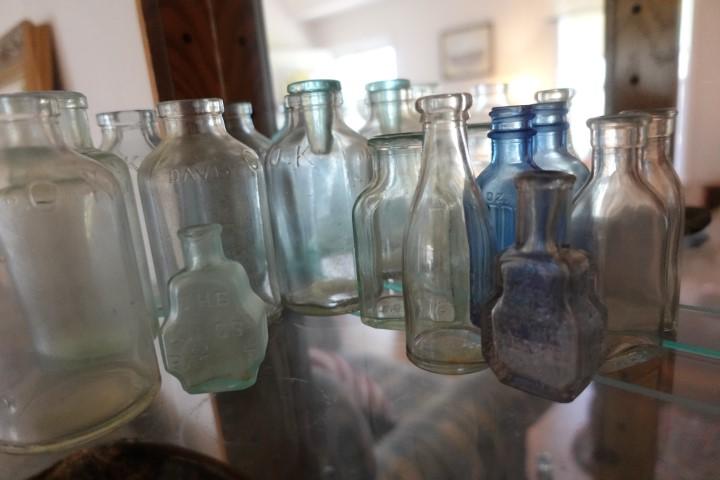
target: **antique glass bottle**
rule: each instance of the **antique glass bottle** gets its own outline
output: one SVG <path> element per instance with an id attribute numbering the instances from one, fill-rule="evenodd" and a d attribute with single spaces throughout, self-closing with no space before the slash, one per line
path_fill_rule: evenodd
<path id="1" fill-rule="evenodd" d="M 663 203 L 668 221 L 668 232 L 667 273 L 668 281 L 667 311 L 665 315 L 664 338 L 675 339 L 679 304 L 680 285 L 679 270 L 679 254 L 684 231 L 685 204 L 682 184 L 673 166 L 672 157 L 675 119 L 677 111 L 670 108 L 650 110 L 645 112 L 622 112 L 626 113 L 645 113 L 650 115 L 650 122 L 648 126 L 648 143 L 646 148 L 645 155 L 641 161 L 640 173 Z"/>
<path id="2" fill-rule="evenodd" d="M 289 103 L 289 96 L 287 94 L 284 98 L 282 108 L 282 127 L 277 130 L 272 136 L 270 140 L 271 144 L 273 144 L 283 137 L 290 131 L 291 119 L 291 115 Z"/>
<path id="3" fill-rule="evenodd" d="M 608 352 L 604 370 L 611 371 L 646 360 L 658 353 L 666 306 L 667 284 L 666 268 L 667 242 L 667 219 L 662 203 L 640 176 L 640 163 L 647 141 L 648 115 L 613 115 L 588 120 L 593 150 L 593 165 L 591 179 L 575 199 L 570 224 L 570 244 L 589 252 L 597 267 L 599 297 L 608 310 L 607 336 Z"/>
<path id="4" fill-rule="evenodd" d="M 492 143 L 488 135 L 492 125 L 488 123 L 467 124 L 467 130 L 469 157 L 469 163 L 473 178 L 477 178 L 484 169 L 490 164 L 492 151 Z"/>
<path id="5" fill-rule="evenodd" d="M 160 343 L 166 370 L 180 380 L 184 390 L 190 393 L 221 392 L 248 388 L 255 383 L 259 367 L 264 358 L 268 340 L 268 329 L 265 303 L 252 289 L 247 273 L 241 264 L 230 260 L 224 255 L 221 236 L 222 227 L 216 224 L 188 226 L 177 232 L 182 244 L 185 267 L 171 278 L 169 285 L 170 307 L 169 313 L 161 328 Z"/>
<path id="6" fill-rule="evenodd" d="M 269 139 L 256 130 L 253 122 L 252 115 L 253 111 L 252 104 L 248 102 L 238 102 L 227 105 L 223 116 L 229 134 L 254 150 L 262 160 L 265 153 L 269 148 L 271 143 Z"/>
<path id="7" fill-rule="evenodd" d="M 472 100 L 468 93 L 429 96 L 416 101 L 424 127 L 421 174 L 413 201 L 403 248 L 403 286 L 405 303 L 407 355 L 410 360 L 421 368 L 439 373 L 458 374 L 476 371 L 487 366 L 482 353 L 480 323 L 483 316 L 489 315 L 496 288 L 495 269 L 496 252 L 493 237 L 487 220 L 488 212 L 471 174 L 467 160 L 467 145 L 465 123 Z"/>
<path id="8" fill-rule="evenodd" d="M 369 143 L 375 166 L 375 173 L 369 186 L 360 194 L 353 208 L 353 222 L 356 263 L 360 304 L 360 312 L 363 323 L 378 328 L 405 329 L 402 278 L 402 247 L 405 228 L 409 219 L 410 207 L 417 183 L 420 167 L 420 155 L 422 147 L 422 135 L 418 133 L 375 136 Z"/>
<path id="9" fill-rule="evenodd" d="M 500 381 L 516 388 L 555 401 L 570 402 L 585 388 L 602 363 L 605 311 L 596 297 L 594 276 L 587 254 L 579 250 L 560 247 L 559 225 L 567 225 L 571 193 L 575 180 L 572 175 L 555 171 L 530 171 L 519 174 L 515 179 L 518 195 L 516 242 L 501 256 L 502 295 L 483 325 L 483 352 L 490 366 Z"/>
<path id="10" fill-rule="evenodd" d="M 508 94 L 508 85 L 504 83 L 487 83 L 483 84 L 479 84 L 474 87 L 474 107 L 470 114 L 473 123 L 486 123 L 490 121 L 490 113 L 493 108 L 498 107 L 503 107 L 509 105 Z"/>
<path id="11" fill-rule="evenodd" d="M 100 150 L 112 153 L 123 160 L 128 168 L 134 199 L 134 204 L 138 212 L 139 226 L 143 244 L 150 284 L 156 309 L 160 310 L 162 306 L 153 260 L 140 194 L 138 180 L 138 171 L 143 160 L 160 142 L 154 111 L 150 110 L 131 110 L 99 113 L 96 117 L 98 124 L 101 128 L 102 138 Z"/>
<path id="12" fill-rule="evenodd" d="M 354 311 L 358 305 L 358 293 L 353 251 L 352 208 L 357 196 L 369 183 L 371 172 L 371 158 L 365 139 L 345 125 L 339 113 L 341 102 L 340 83 L 334 80 L 311 80 L 289 84 L 288 92 L 299 99 L 296 122 L 288 134 L 271 147 L 266 156 L 267 174 L 278 261 L 285 305 L 296 311 L 313 315 L 331 315 Z"/>
<path id="13" fill-rule="evenodd" d="M 158 282 L 162 289 L 165 311 L 167 307 L 167 281 L 182 267 L 181 246 L 176 234 L 183 227 L 214 222 L 222 225 L 223 249 L 228 258 L 243 264 L 255 293 L 265 301 L 269 318 L 276 318 L 281 312 L 264 171 L 256 153 L 228 134 L 222 118 L 223 104 L 220 99 L 198 99 L 162 102 L 157 107 L 166 135 L 162 142 L 143 162 L 139 172 L 140 186 Z"/>
<path id="14" fill-rule="evenodd" d="M 555 88 L 557 89 L 552 89 L 537 91 L 535 94 L 535 101 L 539 103 L 560 102 L 564 102 L 569 116 L 572 100 L 576 93 L 574 89 L 570 88 Z M 570 128 L 568 128 L 566 132 L 566 137 L 565 142 L 566 148 L 571 155 L 576 158 L 580 158 L 574 148 Z"/>
<path id="15" fill-rule="evenodd" d="M 587 167 L 575 156 L 568 151 L 566 143 L 568 136 L 569 125 L 566 118 L 567 112 L 566 102 L 548 102 L 535 104 L 531 106 L 533 115 L 532 126 L 537 133 L 533 140 L 533 160 L 536 165 L 544 170 L 564 171 L 575 176 L 575 183 L 573 189 L 573 195 L 577 194 L 591 176 Z"/>
<path id="16" fill-rule="evenodd" d="M 65 145 L 58 124 L 59 107 L 52 96 L 0 95 L 0 250 L 0 303 L 3 315 L 0 345 L 0 449 L 17 453 L 28 453 L 64 448 L 99 436 L 136 416 L 151 402 L 159 387 L 159 376 L 150 327 L 152 314 L 146 308 L 120 185 L 110 171 L 92 159 L 76 153 Z"/>
<path id="17" fill-rule="evenodd" d="M 420 126 L 418 116 L 413 107 L 412 93 L 409 80 L 405 79 L 390 80 L 373 82 L 366 85 L 370 114 L 366 123 L 358 132 L 367 138 L 371 138 L 378 135 L 413 132 L 419 130 Z"/>
<path id="18" fill-rule="evenodd" d="M 535 131 L 530 126 L 532 114 L 528 106 L 495 107 L 490 114 L 492 118 L 492 129 L 488 135 L 492 141 L 492 152 L 491 163 L 477 178 L 477 183 L 489 207 L 491 224 L 494 229 L 498 251 L 502 252 L 515 241 L 515 222 L 517 203 L 517 193 L 513 179 L 521 172 L 540 169 L 532 160 L 531 146 Z"/>

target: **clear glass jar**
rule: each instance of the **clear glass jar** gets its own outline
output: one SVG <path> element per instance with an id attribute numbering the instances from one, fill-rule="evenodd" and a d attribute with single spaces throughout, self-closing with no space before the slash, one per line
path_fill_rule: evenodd
<path id="1" fill-rule="evenodd" d="M 96 117 L 98 125 L 101 127 L 102 139 L 100 150 L 112 153 L 123 160 L 128 168 L 134 199 L 134 204 L 138 213 L 139 225 L 144 251 L 150 284 L 154 301 L 155 309 L 159 312 L 162 307 L 162 301 L 157 283 L 157 279 L 141 200 L 138 181 L 138 171 L 143 160 L 160 142 L 154 110 L 130 110 L 99 113 Z"/>
<path id="2" fill-rule="evenodd" d="M 483 170 L 489 166 L 491 160 L 492 150 L 492 143 L 488 135 L 491 129 L 491 124 L 487 123 L 467 124 L 467 131 L 469 155 L 469 163 L 473 178 L 477 178 Z"/>
<path id="3" fill-rule="evenodd" d="M 345 125 L 339 112 L 342 102 L 340 83 L 334 80 L 309 80 L 288 85 L 288 92 L 300 100 L 292 130 L 270 148 L 266 157 L 267 175 L 272 216 L 284 303 L 290 309 L 310 315 L 332 315 L 355 311 L 359 305 L 353 249 L 352 208 L 358 195 L 369 183 L 371 175 L 371 157 L 365 139 Z"/>
<path id="4" fill-rule="evenodd" d="M 68 91 L 49 91 L 47 92 L 32 92 L 38 96 L 51 96 L 57 100 L 60 108 L 59 122 L 65 144 L 77 152 L 93 159 L 100 163 L 112 172 L 120 183 L 128 217 L 128 222 L 133 243 L 133 248 L 141 274 L 141 280 L 145 299 L 149 310 L 156 313 L 156 298 L 150 278 L 149 272 L 151 267 L 146 256 L 141 223 L 135 198 L 130 170 L 127 164 L 117 155 L 95 148 L 91 137 L 89 121 L 87 111 L 87 99 L 82 93 Z M 153 320 L 153 330 L 157 332 L 157 322 Z"/>
<path id="5" fill-rule="evenodd" d="M 227 129 L 228 133 L 256 152 L 262 160 L 271 143 L 269 139 L 256 130 L 253 122 L 252 115 L 253 111 L 252 104 L 248 102 L 238 102 L 226 105 L 225 111 L 223 116 Z"/>
<path id="6" fill-rule="evenodd" d="M 504 293 L 493 308 L 491 318 L 482 326 L 484 356 L 500 381 L 516 388 L 554 401 L 570 402 L 584 390 L 602 363 L 606 312 L 595 293 L 595 272 L 591 270 L 588 255 L 580 250 L 560 247 L 563 239 L 559 234 L 559 227 L 567 225 L 571 193 L 575 180 L 572 175 L 556 171 L 528 171 L 518 175 L 515 180 L 518 193 L 516 241 L 502 256 L 500 262 Z"/>
<path id="7" fill-rule="evenodd" d="M 0 212 L 0 239 L 2 246 L 0 266 L 0 303 L 4 311 L 0 339 L 0 449 L 16 453 L 30 453 L 65 448 L 97 437 L 134 418 L 147 407 L 159 389 L 159 375 L 152 339 L 150 312 L 146 308 L 121 189 L 117 179 L 101 164 L 66 147 L 58 126 L 59 109 L 55 98 L 19 94 L 0 96 Z"/>
<path id="8" fill-rule="evenodd" d="M 167 320 L 163 323 L 160 336 L 160 345 L 166 369 L 180 381 L 184 390 L 191 394 L 228 391 L 245 389 L 255 384 L 259 368 L 264 358 L 268 341 L 268 329 L 265 302 L 253 292 L 247 273 L 241 264 L 227 259 L 223 251 L 220 225 L 211 224 L 187 227 L 177 232 L 182 244 L 185 268 L 172 277 L 169 284 L 170 308 Z"/>
<path id="9" fill-rule="evenodd" d="M 533 142 L 533 162 L 542 169 L 566 172 L 575 176 L 575 181 L 572 195 L 576 195 L 589 179 L 590 173 L 587 167 L 575 156 L 568 151 L 566 142 L 568 137 L 567 107 L 565 102 L 548 102 L 531 105 L 533 115 L 532 126 L 536 133 Z"/>
<path id="10" fill-rule="evenodd" d="M 424 136 L 420 177 L 414 198 L 403 248 L 403 284 L 405 303 L 407 355 L 410 360 L 421 368 L 438 373 L 454 374 L 469 373 L 487 367 L 482 353 L 480 324 L 483 317 L 490 314 L 491 302 L 495 299 L 496 283 L 494 240 L 488 222 L 488 212 L 481 195 L 471 176 L 467 158 L 466 120 L 472 99 L 468 93 L 421 97 L 416 104 L 424 125 Z"/>
<path id="11" fill-rule="evenodd" d="M 371 327 L 401 330 L 405 327 L 402 280 L 402 247 L 405 228 L 408 223 L 411 203 L 418 181 L 422 143 L 422 133 L 385 135 L 375 137 L 369 141 L 375 167 L 375 174 L 369 186 L 360 194 L 353 208 L 353 225 L 361 320 Z"/>
<path id="12" fill-rule="evenodd" d="M 504 83 L 486 83 L 476 85 L 473 92 L 474 96 L 474 107 L 470 114 L 474 123 L 487 123 L 490 119 L 490 113 L 493 108 L 498 107 L 509 106 L 508 93 L 508 85 Z"/>
<path id="13" fill-rule="evenodd" d="M 650 122 L 648 126 L 648 142 L 644 156 L 641 162 L 640 173 L 663 203 L 668 221 L 668 241 L 667 264 L 668 290 L 666 320 L 664 327 L 664 338 L 674 339 L 676 335 L 680 288 L 679 267 L 679 256 L 681 244 L 684 233 L 685 205 L 682 184 L 673 166 L 672 158 L 676 111 L 671 108 L 649 110 L 644 112 L 622 112 L 631 114 L 645 113 L 650 115 Z"/>
<path id="14" fill-rule="evenodd" d="M 515 223 L 517 204 L 517 191 L 514 184 L 514 178 L 521 172 L 540 169 L 532 160 L 532 141 L 536 131 L 530 127 L 532 114 L 529 106 L 495 107 L 490 114 L 492 118 L 492 131 L 488 134 L 492 143 L 492 155 L 490 164 L 477 178 L 477 183 L 488 205 L 490 212 L 490 221 L 495 234 L 497 248 L 501 253 L 515 242 Z"/>
<path id="15" fill-rule="evenodd" d="M 380 135 L 415 132 L 420 128 L 419 119 L 413 107 L 413 99 L 409 80 L 405 79 L 390 80 L 373 82 L 366 85 L 370 115 L 364 126 L 359 130 L 360 134 L 368 138 Z"/>
<path id="16" fill-rule="evenodd" d="M 572 100 L 576 93 L 574 89 L 570 88 L 555 88 L 557 89 L 552 89 L 537 91 L 535 94 L 535 101 L 539 103 L 560 102 L 564 102 L 569 116 Z M 565 144 L 568 151 L 574 158 L 580 158 L 574 148 L 570 128 L 568 128 L 566 132 Z"/>
<path id="17" fill-rule="evenodd" d="M 255 293 L 265 301 L 269 318 L 276 318 L 281 311 L 264 171 L 256 153 L 228 134 L 222 118 L 223 100 L 210 98 L 161 102 L 157 107 L 166 135 L 162 142 L 144 161 L 139 172 L 140 187 L 158 281 L 161 287 L 165 313 L 167 311 L 168 293 L 167 288 L 170 278 L 182 268 L 182 247 L 177 236 L 177 231 L 189 226 L 216 222 L 222 226 L 223 249 L 228 258 L 243 264 Z"/>
<path id="18" fill-rule="evenodd" d="M 647 141 L 647 128 L 650 118 L 646 115 L 615 115 L 588 119 L 593 150 L 593 166 L 590 180 L 575 199 L 570 224 L 570 244 L 588 252 L 597 266 L 599 298 L 608 310 L 607 336 L 608 352 L 604 370 L 611 371 L 644 361 L 660 352 L 660 334 L 665 321 L 667 286 L 667 219 L 663 205 L 640 175 L 640 164 Z"/>

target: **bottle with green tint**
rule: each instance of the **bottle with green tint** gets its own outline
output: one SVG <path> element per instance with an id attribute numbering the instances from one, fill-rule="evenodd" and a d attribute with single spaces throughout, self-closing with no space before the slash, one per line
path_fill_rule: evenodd
<path id="1" fill-rule="evenodd" d="M 166 370 L 177 378 L 189 394 L 242 390 L 255 384 L 260 365 L 264 358 L 268 340 L 268 330 L 265 303 L 252 289 L 247 273 L 240 263 L 230 260 L 224 255 L 221 239 L 222 227 L 216 223 L 186 227 L 178 232 L 182 245 L 185 268 L 171 278 L 168 286 L 170 308 L 168 316 L 161 328 L 160 343 Z"/>
<path id="2" fill-rule="evenodd" d="M 379 135 L 414 132 L 420 129 L 419 117 L 413 107 L 413 98 L 409 80 L 405 79 L 388 80 L 373 82 L 366 85 L 370 114 L 368 121 L 358 132 L 367 138 Z"/>

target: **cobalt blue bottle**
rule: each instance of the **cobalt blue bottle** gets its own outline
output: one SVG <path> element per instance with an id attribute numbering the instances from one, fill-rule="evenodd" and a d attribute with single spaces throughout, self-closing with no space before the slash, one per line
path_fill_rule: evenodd
<path id="1" fill-rule="evenodd" d="M 543 170 L 561 171 L 574 175 L 575 179 L 572 192 L 573 198 L 589 179 L 590 173 L 587 167 L 573 154 L 569 151 L 567 143 L 569 124 L 566 119 L 568 110 L 566 102 L 547 102 L 532 105 L 532 112 L 535 116 L 532 121 L 532 126 L 536 133 L 533 143 L 533 162 Z"/>
<path id="2" fill-rule="evenodd" d="M 492 142 L 491 164 L 478 176 L 476 181 L 488 205 L 490 213 L 490 222 L 494 231 L 498 253 L 503 251 L 515 242 L 515 221 L 517 205 L 517 193 L 514 183 L 515 176 L 525 171 L 541 170 L 533 161 L 531 148 L 535 130 L 529 126 L 533 115 L 530 106 L 507 106 L 493 108 L 490 113 L 492 121 L 489 136 Z"/>

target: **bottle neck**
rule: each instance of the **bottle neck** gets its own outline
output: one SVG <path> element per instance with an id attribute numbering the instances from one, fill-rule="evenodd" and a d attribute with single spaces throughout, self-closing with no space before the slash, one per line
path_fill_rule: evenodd
<path id="1" fill-rule="evenodd" d="M 670 137 L 655 137 L 647 139 L 648 140 L 643 161 L 650 164 L 664 167 L 668 165 L 672 165 L 670 158 L 670 154 L 672 146 L 672 142 Z"/>
<path id="2" fill-rule="evenodd" d="M 59 121 L 61 133 L 66 144 L 71 148 L 78 151 L 94 150 L 94 146 L 92 140 L 87 112 L 85 108 L 63 108 L 60 112 Z"/>
<path id="3" fill-rule="evenodd" d="M 568 226 L 570 211 L 570 185 L 566 188 L 534 188 L 530 185 L 526 185 L 518 190 L 518 200 L 516 238 L 516 247 L 519 251 L 527 253 L 534 252 L 543 252 L 553 254 L 558 253 L 558 246 L 561 242 L 559 225 Z"/>
<path id="4" fill-rule="evenodd" d="M 536 153 L 559 152 L 567 152 L 565 140 L 566 140 L 566 128 L 559 127 L 557 128 L 551 128 L 535 127 L 537 132 L 533 140 L 533 151 Z"/>
<path id="5" fill-rule="evenodd" d="M 232 123 L 237 127 L 244 132 L 248 134 L 253 134 L 255 131 L 254 123 L 250 114 L 242 114 L 232 118 Z"/>
<path id="6" fill-rule="evenodd" d="M 220 263 L 226 260 L 222 245 L 220 230 L 208 230 L 196 233 L 190 236 L 181 236 L 185 264 L 187 270 L 196 270 L 208 266 Z"/>
<path id="7" fill-rule="evenodd" d="M 303 127 L 306 133 L 311 152 L 315 154 L 327 154 L 332 150 L 333 142 L 333 126 L 341 117 L 339 110 L 341 103 L 339 93 L 327 91 L 302 94 L 301 104 L 293 110 L 297 110 L 297 123 L 293 127 Z"/>
<path id="8" fill-rule="evenodd" d="M 592 167 L 593 165 L 593 176 L 597 178 L 609 177 L 617 173 L 624 174 L 635 174 L 638 170 L 639 162 L 643 154 L 643 147 L 605 148 L 596 148 L 593 149 Z"/>
<path id="9" fill-rule="evenodd" d="M 492 150 L 491 163 L 496 164 L 514 164 L 531 163 L 532 159 L 530 146 L 532 137 L 528 137 L 524 136 L 520 137 L 508 137 L 501 134 L 496 136 L 492 136 Z"/>
<path id="10" fill-rule="evenodd" d="M 227 134 L 222 114 L 218 113 L 202 113 L 198 114 L 190 114 L 160 118 L 165 129 L 166 137 L 171 138 L 197 134 L 208 134 L 221 136 Z"/>
<path id="11" fill-rule="evenodd" d="M 427 175 L 439 178 L 445 178 L 456 175 L 465 177 L 469 172 L 469 167 L 467 163 L 467 141 L 465 121 L 458 119 L 443 119 L 424 124 L 424 137 L 422 150 L 423 166 Z"/>
<path id="12" fill-rule="evenodd" d="M 403 119 L 412 118 L 413 114 L 413 110 L 411 105 L 411 101 L 404 99 L 398 99 L 396 100 L 391 100 L 371 101 L 370 106 L 370 122 L 377 122 L 380 127 L 380 131 L 385 132 L 401 132 Z"/>
<path id="13" fill-rule="evenodd" d="M 64 146 L 63 138 L 58 123 L 57 117 L 43 116 L 25 116 L 12 121 L 0 122 L 0 148 L 37 147 L 60 147 Z"/>
<path id="14" fill-rule="evenodd" d="M 136 144 L 144 144 L 153 147 L 159 143 L 159 137 L 153 127 L 149 127 L 138 124 L 131 124 L 127 125 L 109 125 L 101 127 L 102 141 L 103 147 L 109 147 L 122 142 L 126 142 Z"/>

